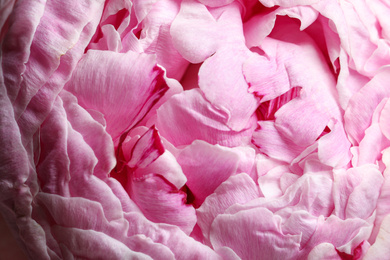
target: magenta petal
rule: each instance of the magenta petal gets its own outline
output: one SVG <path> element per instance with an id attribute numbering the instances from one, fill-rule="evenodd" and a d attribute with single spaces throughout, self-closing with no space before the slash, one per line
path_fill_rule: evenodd
<path id="1" fill-rule="evenodd" d="M 97 110 L 104 115 L 107 123 L 107 131 L 115 140 L 125 131 L 139 123 L 168 89 L 168 87 L 163 77 L 164 73 L 162 69 L 156 66 L 155 56 L 128 52 L 123 54 L 106 51 L 98 51 L 90 50 L 79 63 L 76 71 L 66 86 L 66 89 L 71 92 L 77 97 L 80 104 L 84 108 Z"/>
<path id="2" fill-rule="evenodd" d="M 143 168 L 147 166 L 157 159 L 160 156 L 164 153 L 164 148 L 161 142 L 160 136 L 155 128 L 156 127 L 152 127 L 143 135 L 138 139 L 131 152 L 131 158 L 128 163 L 129 167 L 134 168 L 139 168 L 137 167 Z"/>

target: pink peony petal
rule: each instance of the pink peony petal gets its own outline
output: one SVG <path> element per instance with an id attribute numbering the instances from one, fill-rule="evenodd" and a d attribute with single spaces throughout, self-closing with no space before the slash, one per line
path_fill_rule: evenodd
<path id="1" fill-rule="evenodd" d="M 186 234 L 190 234 L 196 222 L 195 209 L 190 205 L 186 205 L 186 194 L 183 192 L 178 190 L 161 176 L 151 174 L 141 179 L 133 179 L 131 182 L 130 191 L 131 197 L 140 208 L 146 218 L 156 223 L 168 223 L 180 227 Z"/>
<path id="2" fill-rule="evenodd" d="M 77 97 L 80 104 L 85 108 L 97 110 L 104 115 L 107 123 L 107 131 L 115 140 L 124 132 L 139 123 L 168 89 L 168 87 L 163 77 L 163 72 L 161 68 L 157 67 L 153 56 L 131 52 L 124 54 L 102 51 L 96 51 L 90 50 L 79 63 L 77 70 L 73 75 L 65 88 Z"/>
<path id="3" fill-rule="evenodd" d="M 216 52 L 216 50 L 226 42 L 233 43 L 244 43 L 240 10 L 241 8 L 239 4 L 235 2 L 221 8 L 222 12 L 216 11 L 221 14 L 216 19 L 204 5 L 195 0 L 186 0 L 181 3 L 180 11 L 171 25 L 171 33 L 175 47 L 183 57 L 192 63 L 198 63 L 203 61 Z M 187 30 L 190 26 L 191 30 Z"/>
<path id="4" fill-rule="evenodd" d="M 385 258 L 390 254 L 390 250 L 388 246 L 390 242 L 389 236 L 390 230 L 390 215 L 387 215 L 383 220 L 382 222 L 375 242 L 370 248 L 364 256 L 364 259 L 372 260 L 377 259 Z"/>
<path id="5" fill-rule="evenodd" d="M 200 68 L 199 73 L 199 86 L 204 94 L 206 99 L 218 109 L 227 114 L 227 119 L 225 124 L 235 131 L 241 131 L 247 126 L 248 122 L 259 104 L 259 102 L 254 95 L 248 92 L 248 85 L 242 73 L 244 61 L 249 58 L 249 51 L 243 47 L 233 47 L 221 48 L 215 54 L 204 62 Z M 242 102 L 247 105 L 242 106 Z"/>
<path id="6" fill-rule="evenodd" d="M 284 7 L 289 7 L 301 5 L 310 5 L 320 1 L 318 0 L 298 0 L 294 1 L 282 0 L 260 0 L 260 2 L 264 5 L 268 7 L 271 7 L 276 5 Z"/>
<path id="7" fill-rule="evenodd" d="M 382 100 L 384 98 L 390 96 L 390 91 L 387 85 L 387 80 L 390 74 L 390 69 L 384 69 L 377 74 L 374 78 L 357 93 L 351 99 L 347 108 L 345 112 L 345 129 L 347 133 L 355 145 L 361 141 L 364 136 L 364 131 L 370 126 L 371 122 L 371 118 L 376 108 Z M 364 110 L 360 109 L 364 105 Z"/>
<path id="8" fill-rule="evenodd" d="M 243 211 L 232 215 L 228 214 L 220 214 L 213 222 L 210 233 L 210 238 L 213 248 L 217 249 L 224 246 L 232 248 L 241 259 L 253 259 L 260 256 L 270 259 L 292 258 L 298 255 L 299 249 L 300 235 L 284 235 L 281 229 L 281 219 L 268 210 L 263 208 L 257 208 Z"/>
<path id="9" fill-rule="evenodd" d="M 305 148 L 296 144 L 291 140 L 282 135 L 275 126 L 275 123 L 271 121 L 258 121 L 259 127 L 253 134 L 252 142 L 260 149 L 258 150 L 272 158 L 280 160 L 289 163 L 301 153 Z"/>
<path id="10" fill-rule="evenodd" d="M 226 209 L 232 205 L 238 203 L 243 204 L 247 202 L 260 196 L 260 193 L 258 188 L 251 178 L 247 174 L 244 173 L 232 176 L 220 185 L 214 192 L 214 193 L 207 197 L 203 204 L 198 208 L 196 212 L 198 220 L 198 224 L 202 231 L 204 237 L 208 242 L 210 239 L 210 229 L 212 224 L 214 220 L 219 214 L 223 214 Z"/>
<path id="11" fill-rule="evenodd" d="M 230 147 L 241 145 L 249 144 L 251 136 L 255 126 L 256 117 L 252 117 L 246 128 L 238 132 L 232 130 L 224 124 L 227 118 L 226 114 L 218 110 L 205 100 L 198 88 L 181 93 L 173 97 L 158 109 L 157 114 L 157 121 L 156 125 L 162 135 L 171 143 L 176 146 L 187 145 L 198 139 L 206 141 L 212 144 L 218 144 Z"/>
<path id="12" fill-rule="evenodd" d="M 379 170 L 373 165 L 367 165 L 360 167 L 356 167 L 345 171 L 344 169 L 334 173 L 334 180 L 333 195 L 335 203 L 335 215 L 343 219 L 352 218 L 368 219 L 374 212 L 378 198 L 380 194 L 380 188 L 383 182 L 383 177 Z"/>
<path id="13" fill-rule="evenodd" d="M 318 141 L 318 156 L 320 161 L 325 164 L 335 168 L 339 168 L 345 166 L 349 163 L 351 159 L 351 155 L 350 150 L 351 144 L 347 138 L 347 137 L 341 122 L 339 121 L 332 120 L 328 125 L 331 130 L 331 132 L 321 137 Z"/>
<path id="14" fill-rule="evenodd" d="M 206 197 L 213 193 L 217 187 L 231 176 L 242 172 L 251 173 L 253 167 L 255 154 L 252 148 L 241 149 L 238 147 L 232 149 L 217 145 L 214 146 L 202 141 L 195 141 L 190 145 L 183 149 L 177 157 L 177 161 L 181 166 L 187 178 L 187 186 L 191 191 L 195 198 L 193 203 L 197 208 L 202 204 Z"/>

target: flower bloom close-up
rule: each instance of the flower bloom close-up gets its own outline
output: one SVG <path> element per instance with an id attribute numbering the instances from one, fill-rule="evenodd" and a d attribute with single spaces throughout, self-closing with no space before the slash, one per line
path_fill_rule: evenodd
<path id="1" fill-rule="evenodd" d="M 273 260 L 301 259 L 390 260 L 390 2 L 385 0 L 46 0 L 0 0 L 0 259 L 170 259 Z"/>

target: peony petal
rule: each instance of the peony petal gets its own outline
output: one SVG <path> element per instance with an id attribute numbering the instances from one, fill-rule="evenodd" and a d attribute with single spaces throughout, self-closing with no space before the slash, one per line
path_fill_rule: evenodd
<path id="1" fill-rule="evenodd" d="M 351 144 L 347 138 L 343 127 L 341 122 L 339 121 L 332 120 L 328 126 L 331 130 L 331 132 L 325 135 L 318 140 L 318 156 L 320 161 L 325 164 L 335 168 L 339 168 L 345 166 L 349 163 L 351 159 L 351 155 L 350 150 Z"/>
<path id="2" fill-rule="evenodd" d="M 288 7 L 296 6 L 301 5 L 311 5 L 317 2 L 319 2 L 319 0 L 297 0 L 293 1 L 285 0 L 260 0 L 261 3 L 267 7 L 271 7 L 277 5 L 277 6 Z"/>
<path id="3" fill-rule="evenodd" d="M 187 145 L 198 139 L 206 141 L 212 144 L 218 144 L 230 147 L 249 144 L 251 136 L 255 126 L 255 117 L 252 117 L 245 130 L 237 132 L 232 130 L 223 123 L 226 122 L 226 114 L 219 111 L 206 101 L 198 89 L 193 89 L 182 93 L 173 97 L 169 100 L 157 110 L 157 121 L 156 125 L 162 135 L 171 143 L 176 146 Z"/>
<path id="4" fill-rule="evenodd" d="M 137 167 L 143 168 L 149 165 L 153 162 L 164 153 L 164 148 L 161 142 L 160 137 L 155 127 L 152 127 L 138 139 L 133 148 L 131 152 L 131 158 L 128 163 L 129 167 L 134 168 L 139 168 Z"/>
<path id="5" fill-rule="evenodd" d="M 186 194 L 183 192 L 178 190 L 161 176 L 151 174 L 141 179 L 132 179 L 130 189 L 131 197 L 140 208 L 146 218 L 156 223 L 168 223 L 180 227 L 186 234 L 190 234 L 194 227 L 196 220 L 195 209 L 190 205 L 186 205 Z"/>
<path id="6" fill-rule="evenodd" d="M 367 253 L 364 257 L 364 259 L 369 259 L 367 260 L 376 259 L 384 259 L 390 254 L 390 250 L 388 246 L 390 242 L 390 215 L 387 215 L 383 220 L 381 224 L 380 229 L 375 242 L 370 248 L 367 252 Z"/>
<path id="7" fill-rule="evenodd" d="M 78 257 L 98 259 L 107 259 L 108 257 L 111 259 L 123 259 L 123 257 L 130 259 L 154 259 L 144 254 L 134 252 L 125 245 L 103 233 L 92 230 L 82 230 L 57 226 L 52 227 L 54 235 L 62 246 L 62 250 L 66 250 L 74 257 Z"/>
<path id="8" fill-rule="evenodd" d="M 335 203 L 335 215 L 343 219 L 352 218 L 356 218 L 367 219 L 372 215 L 375 209 L 378 198 L 380 194 L 380 188 L 383 182 L 383 177 L 379 170 L 373 165 L 366 164 L 365 166 L 352 168 L 346 171 L 342 170 L 334 173 L 334 178 L 335 180 L 333 190 L 333 195 Z"/>
<path id="9" fill-rule="evenodd" d="M 205 98 L 218 109 L 227 114 L 227 119 L 225 124 L 235 131 L 241 131 L 247 126 L 248 122 L 259 104 L 259 102 L 254 95 L 248 92 L 248 85 L 242 73 L 244 61 L 250 57 L 249 52 L 245 47 L 234 46 L 228 47 L 220 48 L 214 55 L 206 60 L 202 65 L 199 71 L 199 87 L 205 95 Z M 247 105 L 242 106 L 243 102 Z"/>
<path id="10" fill-rule="evenodd" d="M 60 65 L 60 57 L 67 53 L 79 40 L 86 25 L 100 18 L 103 6 L 103 1 L 92 1 L 87 0 L 83 1 L 70 1 L 65 4 L 60 1 L 47 1 L 44 13 L 37 28 L 30 48 L 32 50 L 24 72 L 20 86 L 20 90 L 14 104 L 16 119 L 20 116 L 32 98 L 37 92 L 49 79 L 53 73 Z M 50 49 L 46 48 L 50 45 Z"/>
<path id="11" fill-rule="evenodd" d="M 244 173 L 232 176 L 220 185 L 214 192 L 214 193 L 207 197 L 202 205 L 196 211 L 198 220 L 197 224 L 199 225 L 202 231 L 204 237 L 208 242 L 210 238 L 210 233 L 211 225 L 216 217 L 220 214 L 223 214 L 226 209 L 232 205 L 238 203 L 243 204 L 247 202 L 260 196 L 260 193 L 258 188 L 252 179 L 247 175 L 247 174 Z"/>
<path id="12" fill-rule="evenodd" d="M 187 178 L 187 186 L 195 197 L 193 203 L 197 208 L 202 204 L 206 197 L 213 193 L 217 187 L 231 176 L 243 172 L 251 173 L 254 162 L 254 151 L 250 148 L 245 149 L 235 148 L 228 148 L 217 145 L 214 146 L 202 141 L 195 141 L 190 145 L 183 149 L 177 157 L 177 161 L 181 166 Z M 249 151 L 253 159 L 245 161 Z M 250 150 L 247 152 L 244 150 Z"/>
<path id="13" fill-rule="evenodd" d="M 381 112 L 379 120 L 379 125 L 382 132 L 385 137 L 389 140 L 390 140 L 390 99 L 388 99 Z"/>
<path id="14" fill-rule="evenodd" d="M 221 214 L 213 222 L 210 233 L 210 238 L 213 248 L 217 249 L 226 246 L 234 250 L 237 255 L 242 259 L 254 259 L 259 256 L 269 259 L 293 258 L 297 256 L 299 249 L 300 235 L 286 235 L 282 233 L 280 223 L 281 219 L 268 210 L 263 208 L 256 208 L 236 213 L 235 215 L 225 214 Z"/>
<path id="15" fill-rule="evenodd" d="M 142 120 L 155 104 L 164 94 L 169 89 L 163 77 L 163 70 L 156 66 L 154 57 L 150 55 L 128 52 L 124 54 L 105 51 L 96 51 L 90 50 L 79 63 L 76 71 L 66 86 L 66 89 L 72 93 L 78 98 L 79 104 L 85 108 L 97 110 L 104 115 L 107 123 L 107 131 L 115 140 L 125 131 L 133 127 Z"/>
<path id="16" fill-rule="evenodd" d="M 192 63 L 200 63 L 213 54 L 219 47 L 227 42 L 232 43 L 244 43 L 243 37 L 240 5 L 236 1 L 230 4 L 219 8 L 215 10 L 218 14 L 216 19 L 210 12 L 207 7 L 195 0 L 186 0 L 181 3 L 180 11 L 171 25 L 171 33 L 175 47 L 183 57 Z"/>
<path id="17" fill-rule="evenodd" d="M 390 74 L 390 69 L 383 69 L 367 84 L 357 93 L 352 97 L 347 108 L 345 112 L 345 129 L 347 133 L 355 145 L 361 141 L 364 136 L 364 131 L 370 126 L 371 122 L 371 118 L 376 108 L 382 100 L 384 98 L 390 96 L 390 91 L 387 85 L 387 80 Z M 364 110 L 360 109 L 364 105 Z"/>
<path id="18" fill-rule="evenodd" d="M 252 142 L 258 147 L 261 152 L 267 155 L 272 158 L 277 159 L 289 163 L 301 153 L 305 148 L 302 146 L 296 144 L 281 134 L 275 126 L 275 123 L 271 121 L 259 121 L 258 123 L 259 127 L 253 134 Z"/>
<path id="19" fill-rule="evenodd" d="M 26 0 L 24 1 L 16 1 L 13 9 L 9 17 L 9 22 L 8 29 L 4 37 L 4 41 L 2 44 L 2 63 L 4 82 L 7 89 L 7 93 L 10 99 L 11 103 L 13 103 L 17 97 L 22 79 L 21 75 L 26 71 L 26 64 L 29 59 L 31 52 L 30 48 L 36 31 L 45 9 L 46 1 L 35 1 L 33 2 Z M 23 16 L 26 19 L 16 19 Z M 3 32 L 3 25 L 2 27 L 1 26 Z"/>
<path id="20" fill-rule="evenodd" d="M 380 159 L 382 155 L 381 152 L 386 148 L 390 146 L 390 140 L 385 137 L 382 129 L 383 123 L 382 117 L 386 115 L 387 111 L 383 109 L 385 109 L 388 99 L 386 98 L 381 101 L 373 113 L 371 124 L 365 131 L 365 135 L 359 144 L 358 151 L 357 160 L 357 166 L 362 166 L 366 164 L 376 164 Z"/>

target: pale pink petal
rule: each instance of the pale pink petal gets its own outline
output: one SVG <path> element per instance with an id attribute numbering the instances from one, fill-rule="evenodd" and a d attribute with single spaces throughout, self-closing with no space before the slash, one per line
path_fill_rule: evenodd
<path id="1" fill-rule="evenodd" d="M 331 120 L 328 126 L 330 128 L 331 132 L 321 137 L 318 141 L 318 157 L 321 162 L 325 164 L 335 168 L 339 168 L 345 166 L 349 163 L 351 159 L 351 155 L 350 150 L 351 144 L 347 138 L 342 123 L 339 121 Z"/>
<path id="2" fill-rule="evenodd" d="M 285 0 L 260 0 L 261 3 L 266 6 L 269 7 L 276 6 L 274 5 L 285 7 L 289 7 L 301 5 L 310 5 L 320 1 L 318 0 L 297 0 L 293 1 Z"/>
<path id="3" fill-rule="evenodd" d="M 379 120 L 379 125 L 382 132 L 385 137 L 389 140 L 390 140 L 390 99 L 388 99 L 385 105 L 382 109 Z"/>
<path id="4" fill-rule="evenodd" d="M 389 243 L 390 245 L 390 215 L 387 215 L 383 220 L 380 226 L 379 232 L 377 236 L 375 241 L 367 252 L 367 253 L 364 257 L 364 259 L 372 260 L 377 259 L 385 259 L 389 256 L 390 252 Z"/>
<path id="5" fill-rule="evenodd" d="M 195 209 L 190 205 L 186 205 L 186 194 L 182 191 L 178 190 L 171 184 L 162 177 L 157 175 L 152 174 L 141 179 L 134 179 L 131 181 L 130 192 L 131 197 L 140 208 L 146 218 L 156 223 L 165 223 L 174 225 L 180 227 L 186 234 L 190 234 L 196 222 L 196 218 Z"/>
<path id="6" fill-rule="evenodd" d="M 259 127 L 253 134 L 252 142 L 256 145 L 261 152 L 267 155 L 272 158 L 277 159 L 289 163 L 301 153 L 306 147 L 298 145 L 293 142 L 293 141 L 281 134 L 275 126 L 275 123 L 271 121 L 259 121 L 258 123 Z"/>
<path id="7" fill-rule="evenodd" d="M 79 104 L 85 108 L 97 110 L 104 115 L 107 123 L 107 132 L 112 136 L 115 141 L 122 133 L 131 128 L 141 121 L 168 89 L 168 87 L 163 77 L 164 71 L 156 65 L 155 57 L 150 55 L 128 52 L 123 54 L 106 51 L 98 51 L 90 50 L 79 63 L 76 70 L 71 79 L 66 86 L 66 89 L 72 93 L 78 98 Z"/>
<path id="8" fill-rule="evenodd" d="M 210 237 L 213 248 L 217 249 L 224 246 L 230 247 L 242 259 L 255 259 L 260 256 L 269 259 L 295 258 L 298 254 L 299 250 L 300 235 L 284 235 L 281 229 L 281 218 L 275 215 L 267 209 L 261 208 L 253 209 L 242 211 L 232 215 L 228 214 L 220 214 L 213 222 L 210 233 Z"/>
<path id="9" fill-rule="evenodd" d="M 71 1 L 64 3 L 60 1 L 50 1 L 46 3 L 43 15 L 35 32 L 33 40 L 30 47 L 31 51 L 22 79 L 20 83 L 20 90 L 14 104 L 16 117 L 19 117 L 27 106 L 31 99 L 37 92 L 49 79 L 53 73 L 60 65 L 60 57 L 67 53 L 79 40 L 85 27 L 90 23 L 98 20 L 103 8 L 103 1 L 98 1 L 94 2 L 88 1 Z M 19 88 L 17 84 L 14 88 Z M 47 46 L 50 46 L 49 50 Z"/>
<path id="10" fill-rule="evenodd" d="M 347 108 L 345 112 L 345 129 L 347 133 L 354 145 L 360 142 L 364 136 L 364 131 L 370 126 L 373 113 L 376 108 L 382 100 L 382 99 L 390 96 L 390 88 L 388 88 L 388 79 L 390 75 L 390 69 L 383 69 L 367 84 L 357 93 L 352 97 Z M 360 108 L 364 107 L 364 109 Z"/>
<path id="11" fill-rule="evenodd" d="M 333 215 L 325 220 L 321 215 L 318 219 L 318 222 L 316 230 L 302 251 L 300 257 L 304 259 L 309 255 L 310 251 L 318 245 L 324 243 L 331 243 L 341 254 L 352 254 L 357 253 L 356 256 L 361 255 L 356 248 L 360 248 L 371 232 L 371 225 L 364 220 L 357 218 L 342 220 Z M 366 249 L 366 245 L 362 247 Z"/>
<path id="12" fill-rule="evenodd" d="M 291 88 L 289 80 L 288 75 L 284 67 L 283 57 L 277 56 L 273 53 L 268 56 L 268 53 L 263 56 L 257 55 L 254 53 L 244 62 L 243 67 L 243 72 L 245 79 L 249 86 L 248 90 L 251 93 L 255 93 L 255 95 L 261 98 L 261 103 L 278 97 L 286 92 Z"/>
<path id="13" fill-rule="evenodd" d="M 382 155 L 381 153 L 385 148 L 390 146 L 390 141 L 384 134 L 382 129 L 384 125 L 386 128 L 386 123 L 384 123 L 382 118 L 386 116 L 387 111 L 385 110 L 386 106 L 389 102 L 387 98 L 384 98 L 379 104 L 373 113 L 371 124 L 365 131 L 364 137 L 359 144 L 358 148 L 357 161 L 356 165 L 361 166 L 367 164 L 376 164 L 380 159 Z"/>
<path id="14" fill-rule="evenodd" d="M 342 259 L 338 253 L 337 252 L 333 244 L 324 242 L 326 243 L 323 243 L 319 244 L 312 249 L 311 250 L 307 257 L 308 260 L 325 259 Z"/>
<path id="15" fill-rule="evenodd" d="M 103 180 L 107 180 L 108 174 L 114 167 L 116 163 L 115 158 L 113 153 L 114 147 L 111 137 L 107 133 L 102 125 L 96 121 L 94 119 L 88 112 L 78 105 L 77 100 L 73 95 L 63 90 L 60 94 L 66 112 L 66 116 L 73 129 L 78 132 L 83 136 L 83 140 L 91 147 L 98 161 L 98 162 L 94 169 L 94 175 Z M 56 121 L 60 122 L 61 120 Z"/>
<path id="16" fill-rule="evenodd" d="M 234 205 L 227 209 L 226 213 L 233 214 L 243 210 L 251 209 L 261 207 L 266 208 L 272 212 L 280 214 L 287 218 L 293 211 L 303 210 L 308 212 L 314 216 L 329 216 L 334 208 L 334 204 L 332 200 L 332 179 L 324 174 L 323 175 L 306 173 L 302 176 L 293 184 L 287 188 L 282 197 L 270 198 L 261 197 L 253 200 L 243 205 Z"/>
<path id="17" fill-rule="evenodd" d="M 254 159 L 255 155 L 253 149 L 249 148 L 245 149 L 235 148 L 228 148 L 217 145 L 211 145 L 202 141 L 195 141 L 195 142 L 183 149 L 177 157 L 177 161 L 181 166 L 187 178 L 187 186 L 194 196 L 194 200 L 193 204 L 198 207 L 202 204 L 206 197 L 213 193 L 216 188 L 223 182 L 233 175 L 243 172 L 250 174 L 254 165 Z M 252 160 L 246 158 L 250 157 L 249 153 L 251 153 Z M 251 151 L 244 151 L 248 149 Z"/>
<path id="18" fill-rule="evenodd" d="M 244 36 L 243 38 L 240 4 L 235 2 L 215 10 L 219 14 L 216 19 L 204 5 L 195 0 L 186 0 L 181 3 L 180 11 L 171 25 L 171 33 L 175 47 L 183 57 L 192 63 L 198 63 L 203 61 L 215 52 L 221 45 L 228 43 L 244 43 Z"/>
<path id="19" fill-rule="evenodd" d="M 52 227 L 53 234 L 61 245 L 63 250 L 67 252 L 67 256 L 80 258 L 105 259 L 109 258 L 112 259 L 123 259 L 123 258 L 144 260 L 142 259 L 154 259 L 144 254 L 135 252 L 131 250 L 124 244 L 110 237 L 103 233 L 92 230 L 82 230 L 57 226 Z"/>
<path id="20" fill-rule="evenodd" d="M 225 47 L 220 49 L 211 57 L 206 60 L 202 65 L 199 72 L 199 86 L 208 101 L 214 105 L 218 109 L 226 113 L 227 117 L 226 123 L 232 130 L 239 131 L 243 130 L 247 125 L 250 118 L 254 113 L 259 103 L 255 96 L 248 92 L 248 85 L 244 78 L 242 70 L 244 61 L 250 57 L 250 52 L 244 47 Z M 247 105 L 242 106 L 243 102 Z"/>
<path id="21" fill-rule="evenodd" d="M 153 242 L 163 244 L 170 248 L 176 259 L 218 259 L 219 257 L 215 251 L 209 247 L 195 240 L 187 235 L 177 227 L 165 224 L 156 224 L 145 219 L 145 217 L 137 213 L 129 213 L 125 215 L 127 220 L 133 224 L 129 226 L 127 234 L 131 236 L 135 234 L 143 234 L 153 240 Z"/>
<path id="22" fill-rule="evenodd" d="M 222 6 L 227 5 L 234 1 L 235 0 L 197 0 L 200 2 L 205 5 L 209 6 L 210 7 L 218 7 Z"/>
<path id="23" fill-rule="evenodd" d="M 380 25 L 381 32 L 381 36 L 385 39 L 389 40 L 390 38 L 390 20 L 388 15 L 387 15 L 390 8 L 389 4 L 387 2 L 378 0 L 375 0 L 371 1 L 366 1 L 366 3 L 372 12 L 374 14 Z"/>
<path id="24" fill-rule="evenodd" d="M 301 31 L 305 29 L 309 26 L 316 20 L 318 16 L 318 12 L 309 6 L 295 6 L 286 8 L 282 8 L 276 5 L 273 9 L 267 9 L 262 13 L 258 14 L 254 16 L 248 21 L 244 23 L 244 30 L 246 42 L 246 46 L 250 48 L 252 47 L 261 45 L 261 44 L 265 37 L 269 35 L 275 26 L 275 22 L 278 16 L 290 16 L 288 17 L 299 19 L 301 23 L 300 28 Z"/>
<path id="25" fill-rule="evenodd" d="M 179 12 L 180 3 L 176 1 L 169 1 L 163 0 L 155 3 L 147 15 L 142 21 L 142 30 L 140 33 L 140 38 L 139 42 L 146 53 L 156 54 L 157 58 L 157 63 L 164 67 L 167 72 L 167 76 L 175 79 L 180 80 L 189 63 L 188 61 L 184 59 L 174 47 L 174 42 L 170 33 L 171 24 Z"/>
<path id="26" fill-rule="evenodd" d="M 181 3 L 180 11 L 173 22 L 170 31 L 173 38 L 173 41 L 176 48 L 183 57 L 192 63 L 197 63 L 201 62 L 215 52 L 219 43 L 216 33 L 218 29 L 217 21 L 212 16 L 204 5 L 194 0 L 186 0 Z M 191 31 L 187 28 L 192 27 Z M 196 24 L 196 28 L 192 26 Z"/>
<path id="27" fill-rule="evenodd" d="M 318 223 L 318 218 L 312 215 L 306 211 L 295 211 L 286 219 L 285 219 L 282 225 L 282 229 L 284 234 L 297 235 L 301 235 L 301 239 L 300 241 L 301 247 L 304 247 L 309 241 L 313 235 L 316 231 Z"/>
<path id="28" fill-rule="evenodd" d="M 383 184 L 380 190 L 380 194 L 377 201 L 376 210 L 376 217 L 373 230 L 371 237 L 369 241 L 372 245 L 376 239 L 382 222 L 386 216 L 390 214 L 390 204 L 388 203 L 390 198 L 390 175 L 389 177 L 390 171 L 390 148 L 386 148 L 383 152 L 382 160 L 385 165 L 386 169 L 383 173 L 383 177 L 384 179 Z"/>
<path id="29" fill-rule="evenodd" d="M 198 208 L 196 212 L 198 220 L 197 224 L 198 224 L 202 231 L 204 238 L 209 242 L 210 236 L 209 238 L 211 225 L 216 217 L 220 214 L 223 214 L 226 209 L 232 205 L 238 203 L 243 204 L 247 202 L 260 196 L 260 193 L 258 188 L 252 179 L 247 175 L 248 174 L 243 173 L 236 175 L 232 176 L 220 185 L 214 192 L 214 193 L 207 197 L 202 205 Z"/>
<path id="30" fill-rule="evenodd" d="M 380 194 L 380 189 L 383 182 L 383 177 L 379 170 L 373 165 L 366 164 L 365 166 L 348 169 L 347 171 L 343 170 L 334 173 L 334 180 L 333 195 L 335 206 L 335 215 L 343 219 L 352 218 L 358 218 L 367 219 L 372 215 L 376 207 L 376 202 Z"/>
<path id="31" fill-rule="evenodd" d="M 206 141 L 212 144 L 218 144 L 229 147 L 250 144 L 251 135 L 255 127 L 256 118 L 252 117 L 246 128 L 238 132 L 232 130 L 223 123 L 227 120 L 227 115 L 218 110 L 205 100 L 199 89 L 193 89 L 174 96 L 157 110 L 157 120 L 156 127 L 167 140 L 175 146 L 188 145 L 197 139 Z"/>

